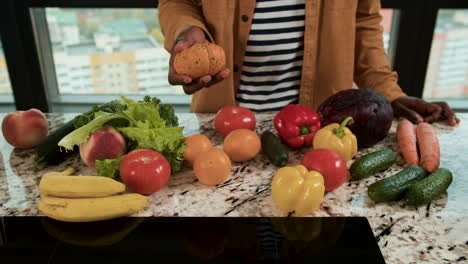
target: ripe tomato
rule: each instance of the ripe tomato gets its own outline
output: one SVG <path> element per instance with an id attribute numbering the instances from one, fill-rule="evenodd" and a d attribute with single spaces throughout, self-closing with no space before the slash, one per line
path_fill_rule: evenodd
<path id="1" fill-rule="evenodd" d="M 120 175 L 125 184 L 134 192 L 146 195 L 154 193 L 163 187 L 169 179 L 171 173 L 171 169 L 170 165 L 163 155 L 158 152 L 148 149 L 139 149 L 129 152 L 123 159 L 120 166 Z"/>
<path id="2" fill-rule="evenodd" d="M 256 125 L 256 121 L 254 113 L 250 110 L 244 107 L 236 106 L 227 106 L 220 109 L 217 113 L 215 117 L 214 123 L 216 131 L 218 131 L 224 137 L 232 131 L 238 129 L 244 128 L 254 130 Z"/>
<path id="3" fill-rule="evenodd" d="M 346 163 L 344 159 L 337 153 L 331 150 L 327 149 L 315 149 L 306 153 L 302 159 L 301 164 L 305 166 L 309 171 L 317 171 L 321 173 L 324 178 L 324 182 L 326 191 L 331 191 L 337 188 L 343 184 L 346 180 L 348 175 L 348 171 Z"/>
<path id="4" fill-rule="evenodd" d="M 228 178 L 231 172 L 231 162 L 227 154 L 223 151 L 217 148 L 212 148 L 202 153 L 195 159 L 194 166 L 194 171 L 195 175 L 200 182 L 207 185 L 214 185 L 222 183 Z"/>

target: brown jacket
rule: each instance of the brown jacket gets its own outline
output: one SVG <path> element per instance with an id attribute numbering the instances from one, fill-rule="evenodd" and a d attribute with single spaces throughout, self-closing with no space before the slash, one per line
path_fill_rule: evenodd
<path id="1" fill-rule="evenodd" d="M 372 89 L 384 95 L 391 101 L 404 94 L 397 83 L 397 74 L 392 72 L 384 49 L 382 33 L 380 9 L 380 0 L 306 0 L 306 23 L 304 35 L 304 55 L 300 93 L 300 103 L 316 109 L 327 97 L 339 91 L 352 88 L 353 80 L 359 87 Z M 227 67 L 233 71 L 228 79 L 212 87 L 203 89 L 193 95 L 191 112 L 215 112 L 220 108 L 227 105 L 236 105 L 235 95 L 239 85 L 241 69 L 256 1 L 252 0 L 160 0 L 158 8 L 160 25 L 165 36 L 165 48 L 170 51 L 174 41 L 182 31 L 191 26 L 196 26 L 204 30 L 210 40 L 225 48 Z"/>

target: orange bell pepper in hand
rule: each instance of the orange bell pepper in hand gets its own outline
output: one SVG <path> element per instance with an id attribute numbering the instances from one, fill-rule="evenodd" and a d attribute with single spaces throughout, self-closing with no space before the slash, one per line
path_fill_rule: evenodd
<path id="1" fill-rule="evenodd" d="M 311 213 L 319 209 L 324 197 L 325 189 L 323 176 L 318 171 L 308 171 L 304 165 L 298 165 L 293 167 L 284 167 L 279 169 L 276 173 L 273 179 L 271 189 L 273 200 L 279 209 L 288 212 L 295 212 L 297 216 L 303 216 Z"/>

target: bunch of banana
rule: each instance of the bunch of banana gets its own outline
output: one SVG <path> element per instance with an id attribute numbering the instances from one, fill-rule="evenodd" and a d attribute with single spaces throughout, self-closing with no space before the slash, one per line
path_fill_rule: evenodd
<path id="1" fill-rule="evenodd" d="M 50 172 L 43 175 L 40 182 L 39 187 L 41 194 L 41 199 L 38 205 L 39 210 L 45 215 L 54 219 L 67 222 L 90 222 L 111 219 L 131 215 L 143 209 L 148 204 L 148 197 L 136 193 L 118 194 L 125 191 L 125 185 L 119 182 L 109 178 L 98 176 L 70 176 L 75 171 L 71 168 L 61 172 Z"/>

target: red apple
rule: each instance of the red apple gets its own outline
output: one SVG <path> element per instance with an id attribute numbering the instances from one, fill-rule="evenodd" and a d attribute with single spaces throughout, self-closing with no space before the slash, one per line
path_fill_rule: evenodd
<path id="1" fill-rule="evenodd" d="M 119 157 L 126 153 L 126 145 L 124 137 L 120 134 L 117 130 L 110 126 L 105 126 L 100 129 L 92 133 L 89 137 L 87 142 L 80 145 L 80 154 L 81 158 L 85 164 L 89 167 L 94 168 L 96 160 L 110 159 L 114 159 Z"/>
<path id="2" fill-rule="evenodd" d="M 236 106 L 227 106 L 220 109 L 217 113 L 215 117 L 214 124 L 215 128 L 221 135 L 226 136 L 234 130 L 245 128 L 246 129 L 254 130 L 256 125 L 256 119 L 254 113 L 250 110 L 244 107 Z"/>
<path id="3" fill-rule="evenodd" d="M 18 111 L 12 112 L 6 115 L 2 122 L 2 133 L 8 143 L 17 148 L 31 148 L 36 146 L 48 137 L 48 124 L 46 116 L 39 110 L 33 108 L 26 111 Z"/>

